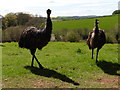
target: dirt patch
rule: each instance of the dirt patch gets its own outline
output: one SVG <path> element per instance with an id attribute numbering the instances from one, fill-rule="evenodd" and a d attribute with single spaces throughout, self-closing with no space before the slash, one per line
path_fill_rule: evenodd
<path id="1" fill-rule="evenodd" d="M 109 85 L 108 84 L 111 86 L 113 87 L 111 88 L 118 88 L 119 84 L 118 86 L 118 81 L 120 80 L 117 79 L 99 79 L 96 81 L 100 82 L 100 83 L 105 85 L 105 84 Z"/>
<path id="2" fill-rule="evenodd" d="M 34 83 L 34 88 L 51 88 L 55 87 L 55 83 L 53 81 L 49 81 L 41 79 L 37 80 L 35 80 Z"/>
<path id="3" fill-rule="evenodd" d="M 0 89 L 3 85 L 0 81 Z"/>
<path id="4" fill-rule="evenodd" d="M 63 87 L 61 88 L 69 87 L 69 83 L 63 82 L 62 81 L 58 82 L 55 81 L 50 79 L 38 79 L 40 80 L 36 80 L 35 79 L 33 88 L 60 88 Z"/>
<path id="5" fill-rule="evenodd" d="M 98 79 L 99 82 L 101 82 L 101 84 L 109 84 L 114 83 L 118 83 L 118 79 Z"/>
<path id="6" fill-rule="evenodd" d="M 103 84 L 107 86 L 111 86 L 111 88 L 118 88 L 119 87 L 119 83 L 120 79 L 119 76 L 115 76 L 107 75 L 97 75 L 98 78 L 100 78 L 95 81 L 98 82 L 101 84 Z"/>

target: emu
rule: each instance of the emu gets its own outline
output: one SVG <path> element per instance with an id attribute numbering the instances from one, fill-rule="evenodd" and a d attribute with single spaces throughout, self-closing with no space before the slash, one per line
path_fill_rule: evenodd
<path id="1" fill-rule="evenodd" d="M 99 29 L 98 24 L 99 24 L 99 20 L 97 18 L 95 21 L 95 28 L 94 26 L 93 31 L 90 32 L 88 36 L 87 42 L 87 46 L 88 44 L 89 49 L 92 49 L 92 60 L 93 58 L 93 53 L 95 48 L 97 48 L 96 59 L 96 63 L 98 62 L 97 58 L 98 60 L 98 55 L 99 51 L 106 42 L 106 37 L 104 31 L 104 30 Z"/>
<path id="2" fill-rule="evenodd" d="M 47 45 L 50 40 L 52 31 L 52 22 L 50 17 L 51 11 L 49 8 L 46 13 L 47 13 L 47 20 L 46 25 L 43 30 L 37 29 L 36 27 L 32 27 L 28 28 L 24 31 L 22 32 L 19 42 L 18 41 L 19 47 L 24 48 L 26 48 L 30 50 L 32 57 L 32 61 L 31 65 L 33 68 L 34 58 L 36 60 L 39 66 L 39 68 L 43 69 L 44 68 L 40 63 L 36 57 L 35 54 L 37 48 L 40 50 L 42 50 L 43 47 Z"/>

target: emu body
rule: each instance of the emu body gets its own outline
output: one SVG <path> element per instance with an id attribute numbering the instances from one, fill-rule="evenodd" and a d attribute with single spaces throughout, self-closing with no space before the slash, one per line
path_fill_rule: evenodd
<path id="1" fill-rule="evenodd" d="M 95 29 L 94 27 L 93 31 L 90 32 L 88 36 L 87 42 L 87 46 L 88 44 L 89 49 L 92 49 L 92 60 L 93 58 L 93 53 L 95 48 L 97 48 L 96 61 L 97 63 L 98 55 L 99 51 L 106 42 L 106 37 L 104 31 L 104 30 L 99 29 L 98 26 L 98 21 L 96 18 L 95 23 Z"/>
<path id="2" fill-rule="evenodd" d="M 35 55 L 35 54 L 37 47 L 40 51 L 44 46 L 46 46 L 50 40 L 52 31 L 52 22 L 50 18 L 51 11 L 49 8 L 47 11 L 47 20 L 45 28 L 42 30 L 35 28 L 37 27 L 32 27 L 28 28 L 24 31 L 23 32 L 21 35 L 20 39 L 18 45 L 19 43 L 19 47 L 24 48 L 26 48 L 30 50 L 31 54 L 33 57 L 32 56 L 32 61 L 31 66 L 33 66 L 34 58 L 36 60 L 40 68 L 44 68 L 43 67 L 39 62 Z"/>

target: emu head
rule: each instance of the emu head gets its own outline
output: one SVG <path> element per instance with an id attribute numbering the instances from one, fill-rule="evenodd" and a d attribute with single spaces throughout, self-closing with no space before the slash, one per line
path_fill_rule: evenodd
<path id="1" fill-rule="evenodd" d="M 47 14 L 51 15 L 49 14 L 51 14 L 51 10 L 49 9 L 47 10 Z"/>
<path id="2" fill-rule="evenodd" d="M 95 25 L 99 24 L 99 20 L 97 18 L 95 21 Z"/>

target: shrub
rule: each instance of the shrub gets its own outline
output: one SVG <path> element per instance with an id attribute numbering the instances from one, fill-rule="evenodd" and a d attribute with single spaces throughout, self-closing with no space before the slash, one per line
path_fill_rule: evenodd
<path id="1" fill-rule="evenodd" d="M 106 35 L 107 43 L 118 43 L 120 40 L 120 33 L 118 29 L 119 29 L 118 25 L 115 25 L 117 26 L 113 29 L 106 32 Z"/>
<path id="2" fill-rule="evenodd" d="M 56 41 L 66 41 L 66 39 L 65 38 L 68 31 L 67 29 L 62 29 L 64 30 L 59 30 L 53 31 L 53 33 L 55 36 Z"/>
<path id="3" fill-rule="evenodd" d="M 80 31 L 80 29 L 71 30 L 65 29 L 62 30 L 54 31 L 53 33 L 55 36 L 56 41 L 63 41 L 76 42 L 80 42 L 78 41 L 82 40 L 81 34 L 82 35 Z"/>
<path id="4" fill-rule="evenodd" d="M 89 31 L 86 27 L 85 29 L 76 29 L 75 32 L 79 34 L 82 40 L 86 40 L 90 31 L 90 29 Z"/>
<path id="5" fill-rule="evenodd" d="M 106 33 L 106 42 L 109 43 L 113 43 L 117 42 L 115 38 L 115 35 L 110 33 Z"/>
<path id="6" fill-rule="evenodd" d="M 66 37 L 67 41 L 74 42 L 78 42 L 80 39 L 80 35 L 73 30 L 72 30 L 68 32 L 67 33 Z"/>
<path id="7" fill-rule="evenodd" d="M 4 30 L 3 32 L 2 30 L 2 42 L 11 42 L 11 40 L 10 36 L 7 31 L 8 30 Z"/>
<path id="8" fill-rule="evenodd" d="M 5 30 L 2 31 L 2 42 L 7 42 L 16 41 L 14 42 L 19 41 L 20 36 L 23 31 L 25 28 L 26 27 L 21 26 L 17 26 L 15 27 L 10 27 Z"/>

